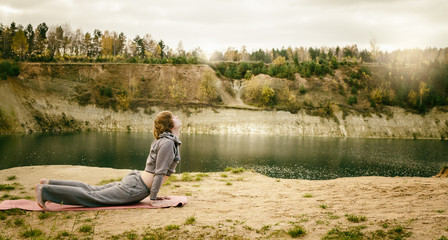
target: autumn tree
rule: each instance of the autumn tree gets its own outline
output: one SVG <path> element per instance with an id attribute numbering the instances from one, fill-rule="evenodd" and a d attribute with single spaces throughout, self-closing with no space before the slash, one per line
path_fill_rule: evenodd
<path id="1" fill-rule="evenodd" d="M 240 61 L 241 57 L 241 56 L 238 52 L 238 51 L 233 48 L 229 47 L 225 53 L 224 54 L 224 59 L 227 61 Z"/>
<path id="2" fill-rule="evenodd" d="M 88 32 L 86 33 L 85 33 L 82 46 L 83 52 L 87 57 L 92 57 L 93 55 L 92 38 L 90 33 Z"/>
<path id="3" fill-rule="evenodd" d="M 431 89 L 427 88 L 427 83 L 422 81 L 421 81 L 419 85 L 419 93 L 420 101 L 420 105 L 422 105 L 422 100 L 423 98 L 427 93 Z"/>
<path id="4" fill-rule="evenodd" d="M 113 43 L 114 41 L 112 36 L 110 35 L 108 30 L 106 30 L 102 36 L 101 39 L 101 54 L 104 56 L 109 56 L 113 54 Z"/>
<path id="5" fill-rule="evenodd" d="M 27 40 L 25 36 L 25 32 L 21 29 L 19 29 L 14 36 L 12 40 L 12 49 L 15 54 L 21 59 L 24 59 L 28 49 L 28 45 Z"/>
<path id="6" fill-rule="evenodd" d="M 274 58 L 273 64 L 276 66 L 284 65 L 286 62 L 286 61 L 285 57 L 281 56 L 278 56 L 275 60 Z"/>
<path id="7" fill-rule="evenodd" d="M 198 98 L 202 100 L 209 101 L 214 101 L 216 100 L 218 96 L 217 87 L 217 82 L 214 71 L 205 71 L 202 76 L 202 79 L 199 87 L 198 94 Z"/>

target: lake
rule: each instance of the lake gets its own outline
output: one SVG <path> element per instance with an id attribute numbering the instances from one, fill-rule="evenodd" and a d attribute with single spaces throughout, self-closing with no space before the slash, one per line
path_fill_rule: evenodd
<path id="1" fill-rule="evenodd" d="M 305 137 L 291 136 L 232 135 L 182 134 L 181 161 L 177 168 L 177 173 L 194 171 L 207 172 L 222 171 L 227 167 L 244 167 L 275 178 L 287 178 L 315 180 L 362 176 L 393 176 L 430 177 L 438 173 L 442 165 L 448 164 L 448 141 L 432 140 L 374 139 Z M 0 169 L 22 166 L 62 164 L 107 167 L 122 169 L 144 169 L 146 160 L 153 137 L 151 133 L 109 133 L 43 134 L 19 135 L 0 135 Z"/>

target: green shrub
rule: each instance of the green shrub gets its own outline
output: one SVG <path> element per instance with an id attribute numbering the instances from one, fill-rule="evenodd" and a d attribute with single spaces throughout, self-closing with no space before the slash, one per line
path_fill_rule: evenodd
<path id="1" fill-rule="evenodd" d="M 79 227 L 78 231 L 79 229 L 79 232 L 86 233 L 92 233 L 93 231 L 93 226 L 88 224 L 84 224 L 86 225 L 81 225 L 83 226 Z"/>
<path id="2" fill-rule="evenodd" d="M 27 230 L 25 232 L 21 233 L 21 236 L 25 238 L 34 238 L 39 237 L 43 235 L 43 232 L 41 230 L 37 229 L 31 229 Z"/>
<path id="3" fill-rule="evenodd" d="M 165 230 L 170 231 L 175 230 L 179 230 L 180 228 L 180 226 L 178 225 L 167 225 L 165 228 Z"/>
<path id="4" fill-rule="evenodd" d="M 306 234 L 306 230 L 301 226 L 299 225 L 295 225 L 293 228 L 288 230 L 288 234 L 293 238 L 295 238 L 303 236 Z"/>
<path id="5" fill-rule="evenodd" d="M 361 221 L 365 221 L 368 219 L 364 216 L 360 216 L 349 214 L 351 215 L 346 215 L 348 221 L 349 220 L 350 222 L 354 222 L 357 223 Z"/>
<path id="6" fill-rule="evenodd" d="M 359 226 L 355 227 L 351 227 L 347 229 L 342 229 L 338 227 L 331 230 L 324 236 L 323 235 L 322 240 L 340 239 L 355 240 L 360 239 L 364 239 L 364 234 L 360 231 L 365 228 L 367 228 L 364 226 Z"/>
<path id="7" fill-rule="evenodd" d="M 187 218 L 185 222 L 185 225 L 190 225 L 195 223 L 196 219 L 193 215 L 192 217 Z"/>
<path id="8" fill-rule="evenodd" d="M 358 103 L 357 97 L 355 96 L 350 96 L 347 101 L 348 104 L 351 105 Z"/>

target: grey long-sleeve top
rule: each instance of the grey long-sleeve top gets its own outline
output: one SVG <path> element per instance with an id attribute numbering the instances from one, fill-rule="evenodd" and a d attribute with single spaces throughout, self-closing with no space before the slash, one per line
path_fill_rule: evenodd
<path id="1" fill-rule="evenodd" d="M 175 173 L 175 169 L 180 160 L 180 154 L 179 147 L 181 143 L 177 137 L 173 135 L 169 132 L 165 132 L 159 135 L 159 139 L 155 139 L 151 145 L 151 149 L 148 157 L 146 163 L 145 171 L 155 174 L 153 181 L 150 191 L 150 200 L 157 200 L 157 195 L 162 184 L 163 176 L 169 176 L 173 173 Z"/>

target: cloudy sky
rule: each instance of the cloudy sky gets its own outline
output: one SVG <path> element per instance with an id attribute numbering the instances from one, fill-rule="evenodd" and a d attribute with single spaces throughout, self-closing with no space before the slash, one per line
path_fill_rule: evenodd
<path id="1" fill-rule="evenodd" d="M 120 0 L 0 0 L 0 22 L 4 25 L 8 25 L 13 21 L 24 26 L 30 23 L 35 27 L 43 22 L 50 26 L 69 24 L 73 30 L 79 28 L 84 32 L 96 29 L 123 32 L 129 38 L 148 33 L 157 40 L 163 39 L 170 47 L 175 49 L 181 40 L 185 49 L 190 50 L 198 46 L 210 53 L 214 50 L 225 51 L 229 46 L 239 50 L 243 45 L 249 50 L 304 46 L 309 47 L 331 47 L 357 44 L 359 48 L 369 48 L 370 39 L 375 38 L 380 45 L 380 49 L 390 51 L 395 49 L 437 47 L 448 47 L 448 0 L 442 0 L 134 0 L 130 1 Z"/>

